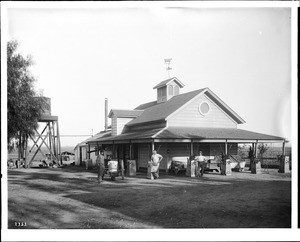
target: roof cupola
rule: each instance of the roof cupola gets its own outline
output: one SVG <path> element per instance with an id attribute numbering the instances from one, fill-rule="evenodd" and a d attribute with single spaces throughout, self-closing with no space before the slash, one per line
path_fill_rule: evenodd
<path id="1" fill-rule="evenodd" d="M 167 101 L 171 99 L 172 97 L 180 94 L 180 88 L 183 88 L 184 86 L 185 85 L 181 82 L 175 77 L 174 77 L 172 78 L 171 78 L 161 82 L 154 87 L 153 88 L 153 89 L 157 89 L 157 103 L 162 103 Z"/>

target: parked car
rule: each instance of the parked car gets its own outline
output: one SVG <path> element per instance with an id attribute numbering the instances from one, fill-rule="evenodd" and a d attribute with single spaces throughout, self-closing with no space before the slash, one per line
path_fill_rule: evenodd
<path id="1" fill-rule="evenodd" d="M 180 157 L 172 157 L 172 159 L 169 169 L 169 173 L 178 174 L 180 172 L 186 172 L 188 158 L 190 157 L 184 156 Z"/>

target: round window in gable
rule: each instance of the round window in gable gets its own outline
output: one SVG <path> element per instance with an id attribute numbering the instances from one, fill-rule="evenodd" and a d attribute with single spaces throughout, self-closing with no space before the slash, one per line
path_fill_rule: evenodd
<path id="1" fill-rule="evenodd" d="M 209 113 L 210 107 L 208 103 L 207 102 L 204 102 L 200 103 L 199 107 L 199 111 L 201 115 L 207 115 Z"/>

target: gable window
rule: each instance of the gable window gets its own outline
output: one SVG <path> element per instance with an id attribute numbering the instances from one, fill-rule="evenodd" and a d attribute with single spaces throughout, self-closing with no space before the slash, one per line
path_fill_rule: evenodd
<path id="1" fill-rule="evenodd" d="M 204 101 L 205 102 L 200 103 L 198 109 L 200 114 L 203 115 L 207 115 L 209 113 L 210 107 L 208 103 Z"/>
<path id="2" fill-rule="evenodd" d="M 169 95 L 173 95 L 173 86 L 171 85 L 169 86 L 168 87 L 168 91 Z"/>

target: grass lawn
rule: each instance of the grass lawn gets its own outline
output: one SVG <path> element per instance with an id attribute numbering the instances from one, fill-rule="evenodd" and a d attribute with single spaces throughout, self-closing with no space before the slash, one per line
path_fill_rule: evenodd
<path id="1" fill-rule="evenodd" d="M 102 184 L 98 185 L 95 171 L 87 171 L 80 167 L 66 167 L 64 168 L 16 169 L 8 170 L 8 228 L 25 228 L 32 229 L 37 228 L 50 229 L 87 228 L 91 229 L 104 228 L 238 228 L 291 228 L 291 174 L 279 174 L 276 170 L 270 170 L 269 174 L 250 174 L 250 172 L 234 173 L 230 176 L 222 176 L 216 173 L 205 174 L 203 178 L 190 178 L 183 176 L 162 175 L 158 180 L 146 180 L 146 174 L 140 173 L 135 177 L 126 177 L 124 181 L 118 177 L 115 181 L 111 181 L 107 178 Z M 26 227 L 16 227 L 14 222 L 26 222 Z"/>

